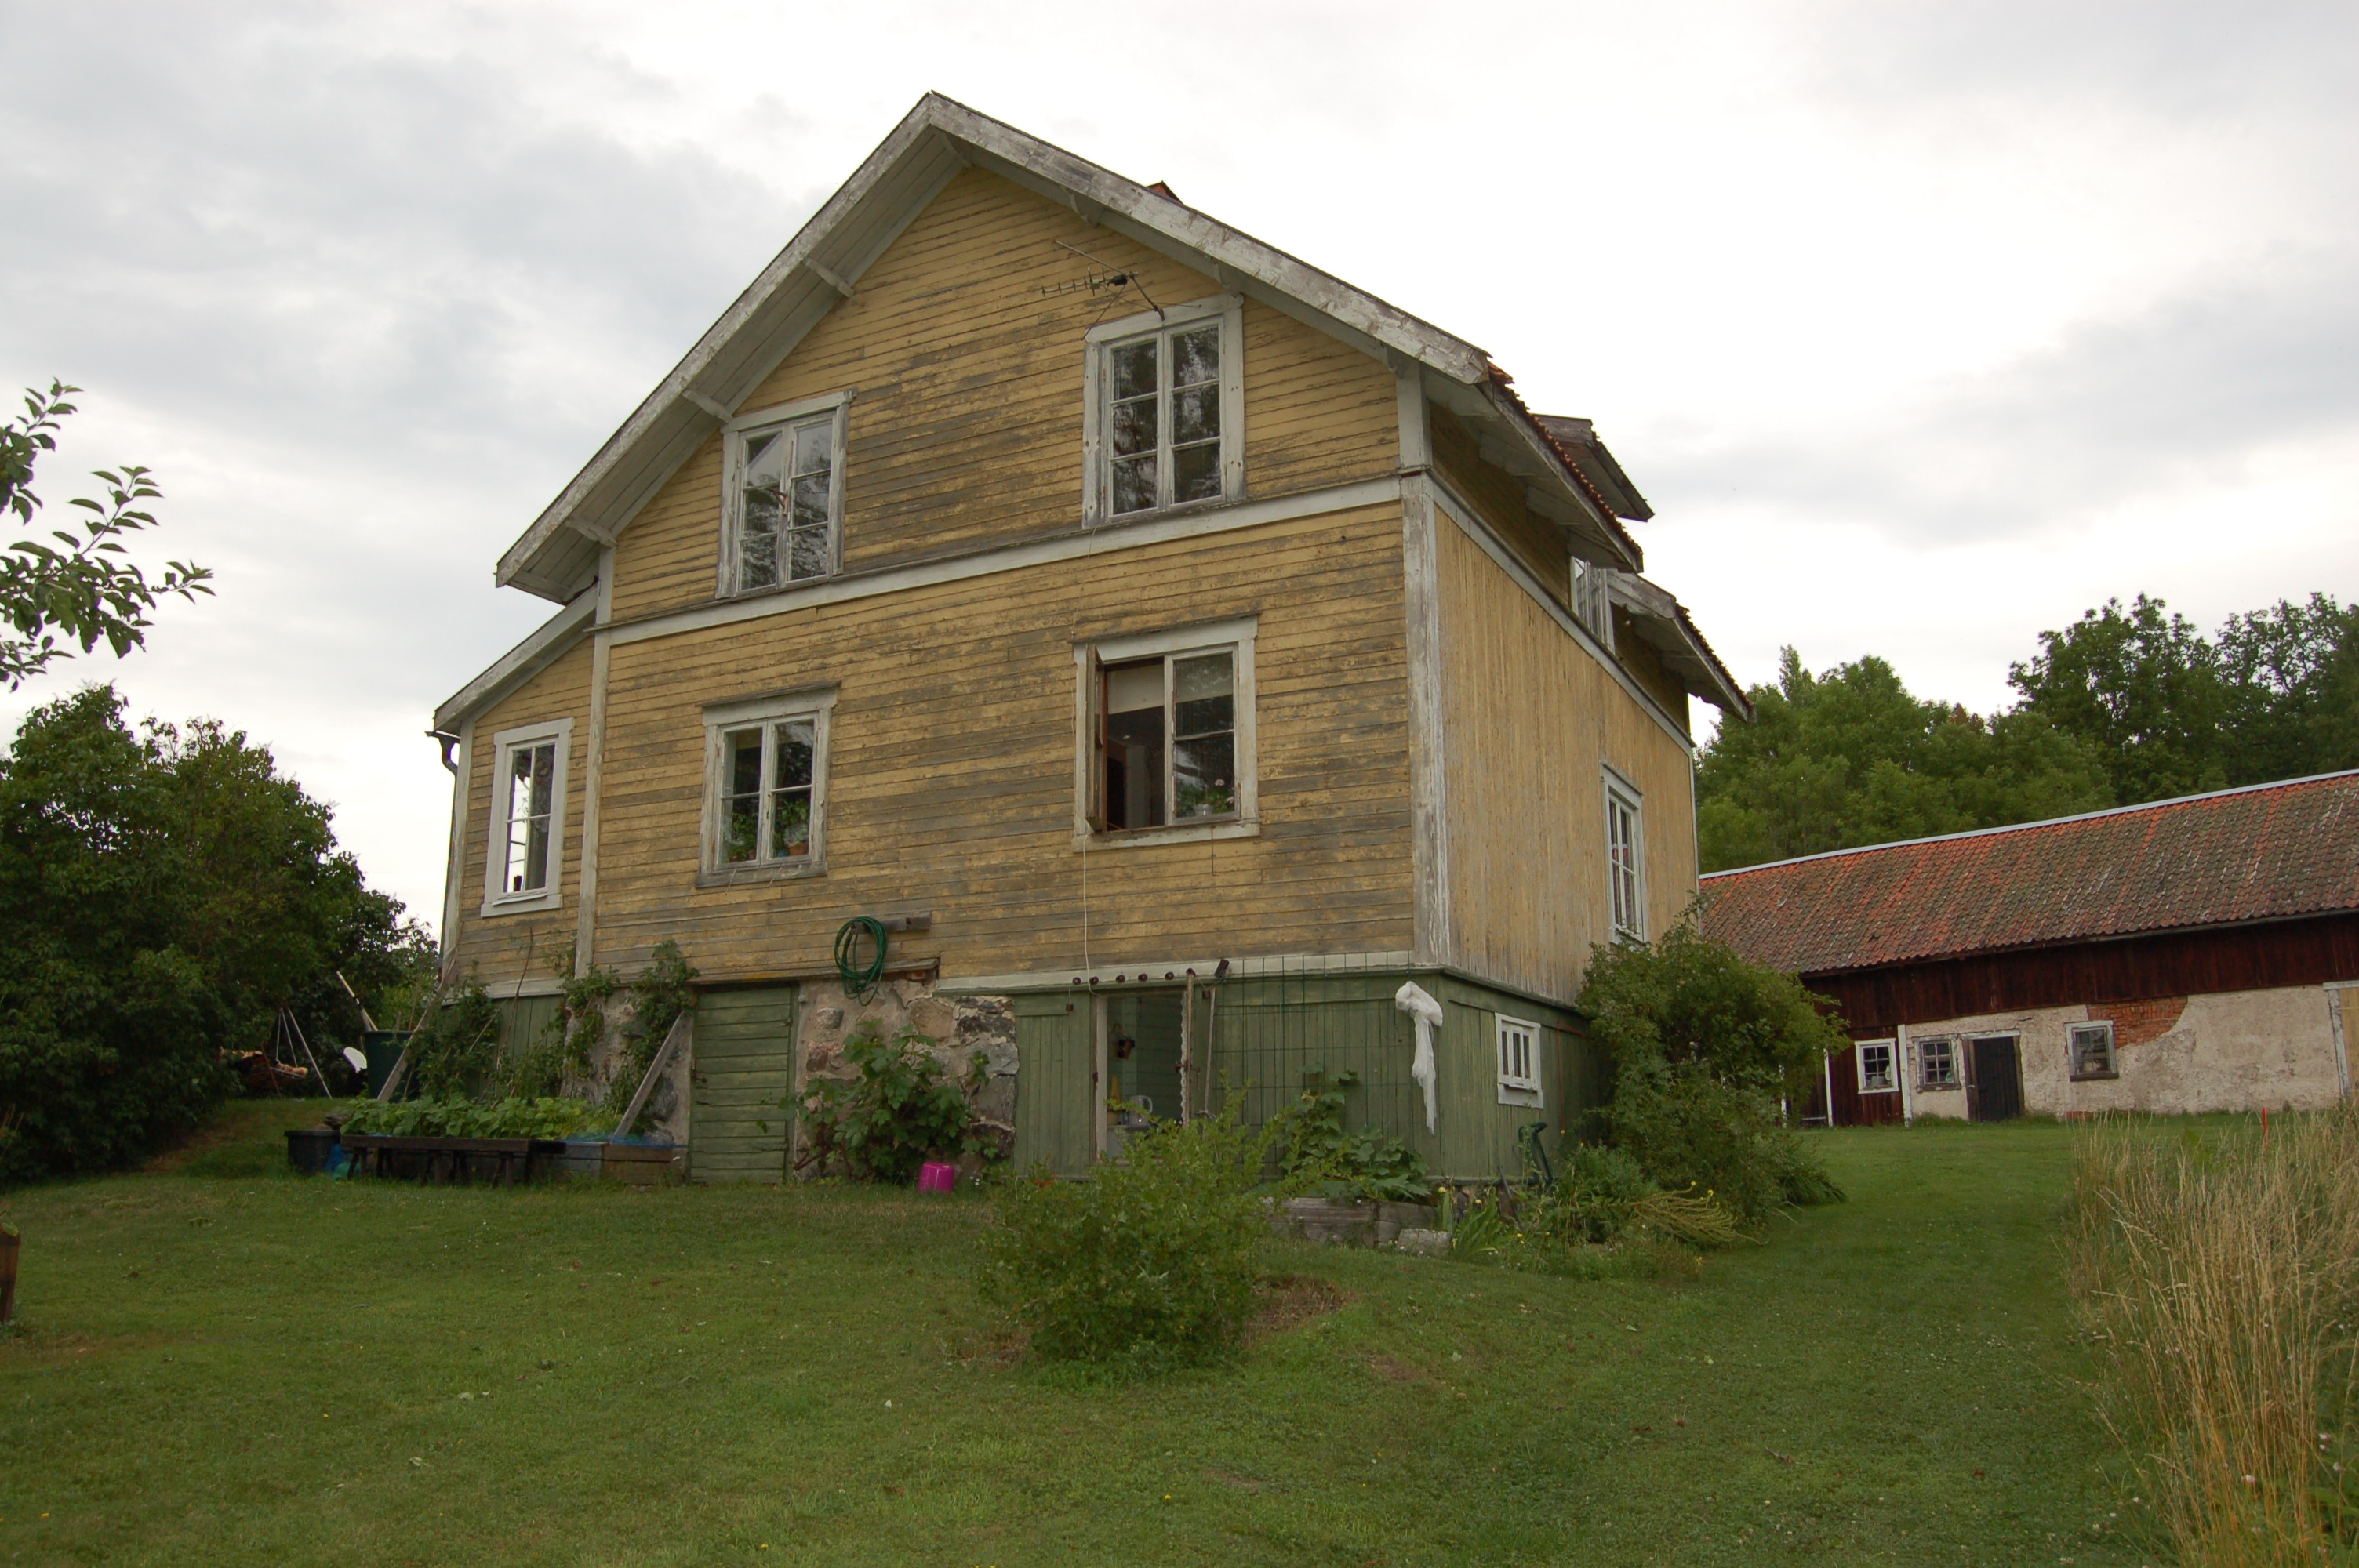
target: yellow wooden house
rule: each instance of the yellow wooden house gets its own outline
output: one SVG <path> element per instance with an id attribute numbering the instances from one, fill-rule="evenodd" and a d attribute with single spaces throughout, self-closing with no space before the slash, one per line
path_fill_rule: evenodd
<path id="1" fill-rule="evenodd" d="M 1440 1174 L 1514 1174 L 1520 1129 L 1576 1118 L 1591 1084 L 1574 1001 L 1593 944 L 1653 935 L 1680 916 L 1696 889 L 1690 697 L 1743 716 L 1745 699 L 1673 598 L 1640 576 L 1643 501 L 1584 420 L 1531 414 L 1484 351 L 1182 203 L 937 95 L 906 118 L 648 395 L 498 562 L 498 579 L 562 608 L 434 715 L 455 773 L 444 951 L 524 1022 L 549 1011 L 563 958 L 634 972 L 669 937 L 699 969 L 700 999 L 669 1121 L 697 1177 L 776 1180 L 793 1164 L 787 1101 L 867 1016 L 984 1054 L 1019 1157 L 1082 1173 L 1143 1116 L 1190 1115 L 1227 1098 L 1258 1118 L 1293 1098 L 1307 1071 L 1356 1072 L 1353 1113 L 1400 1133 Z M 884 984 L 849 996 L 835 959 L 838 933 L 863 914 L 889 927 Z M 1441 1004 L 1431 1074 L 1418 1076 L 1409 984 Z"/>

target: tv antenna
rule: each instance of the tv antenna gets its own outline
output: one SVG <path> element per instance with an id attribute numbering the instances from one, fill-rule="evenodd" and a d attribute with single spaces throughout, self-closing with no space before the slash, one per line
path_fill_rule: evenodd
<path id="1" fill-rule="evenodd" d="M 1120 268 L 1061 240 L 1051 242 L 1093 264 L 1096 269 L 1082 278 L 1042 287 L 1040 293 L 1045 297 L 1086 291 L 1091 294 L 1108 296 L 1106 307 L 1099 311 L 1100 321 L 1124 288 L 1136 288 L 1148 306 L 1161 319 L 1166 313 L 1151 297 L 1135 272 Z"/>

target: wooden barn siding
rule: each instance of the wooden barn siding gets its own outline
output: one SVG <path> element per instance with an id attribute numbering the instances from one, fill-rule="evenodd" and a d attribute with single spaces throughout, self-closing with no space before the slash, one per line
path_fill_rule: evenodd
<path id="1" fill-rule="evenodd" d="M 1458 965 L 1513 987 L 1567 1000 L 1576 995 L 1592 946 L 1610 937 L 1602 766 L 1609 762 L 1641 790 L 1649 935 L 1667 930 L 1686 909 L 1696 889 L 1691 768 L 1686 750 L 1446 515 L 1438 524 L 1448 818 L 1450 950 Z"/>
<path id="2" fill-rule="evenodd" d="M 1439 406 L 1429 409 L 1430 447 L 1435 469 L 1471 504 L 1479 509 L 1513 552 L 1560 605 L 1570 605 L 1571 589 L 1571 552 L 1560 528 L 1530 511 L 1520 481 L 1483 459 L 1476 439 L 1455 416 Z"/>
<path id="3" fill-rule="evenodd" d="M 2359 979 L 2359 914 L 2009 952 L 1844 974 L 1806 975 L 1803 983 L 1834 1001 L 1854 1033 L 2038 1008 L 2289 987 Z"/>
<path id="4" fill-rule="evenodd" d="M 995 176 L 972 169 L 957 177 L 742 406 L 749 412 L 856 387 L 847 426 L 842 567 L 864 571 L 1073 528 L 1082 521 L 1084 333 L 1096 321 L 1147 310 L 1136 287 L 1114 296 L 1041 292 L 1100 270 L 1059 240 L 1134 274 L 1157 303 L 1168 307 L 1221 293 L 1218 284 Z M 1395 380 L 1384 364 L 1256 302 L 1245 306 L 1245 487 L 1256 498 L 1289 493 L 1392 472 L 1398 454 Z M 620 536 L 614 612 L 624 619 L 708 600 L 715 593 L 723 497 L 722 438 L 716 434 L 679 470 Z"/>
<path id="5" fill-rule="evenodd" d="M 940 960 L 947 973 L 995 973 L 1080 965 L 1085 864 L 1093 957 L 1106 966 L 1145 950 L 1239 954 L 1407 949 L 1412 916 L 1407 763 L 1405 620 L 1398 505 L 1392 503 L 862 600 L 612 648 L 596 957 L 631 968 L 672 936 L 711 979 L 825 971 L 835 930 L 852 914 L 932 911 L 932 931 L 895 939 L 896 965 Z M 1076 851 L 1072 844 L 1075 643 L 1258 614 L 1259 838 Z M 825 876 L 704 890 L 695 887 L 703 792 L 702 706 L 829 682 L 841 689 L 832 723 Z"/>
<path id="6" fill-rule="evenodd" d="M 586 638 L 474 719 L 456 942 L 451 949 L 462 977 L 472 973 L 500 993 L 498 981 L 548 980 L 573 941 L 581 867 L 582 810 L 592 649 Z M 487 850 L 495 814 L 494 736 L 504 730 L 570 718 L 572 721 L 560 868 L 560 903 L 554 908 L 485 916 L 482 914 Z"/>

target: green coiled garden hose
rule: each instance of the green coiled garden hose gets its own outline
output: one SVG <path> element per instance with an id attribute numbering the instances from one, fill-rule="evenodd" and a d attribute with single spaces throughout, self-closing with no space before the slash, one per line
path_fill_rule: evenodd
<path id="1" fill-rule="evenodd" d="M 834 963 L 847 997 L 864 1004 L 872 997 L 886 973 L 888 932 L 883 922 L 872 916 L 859 915 L 847 920 L 837 932 L 833 950 Z M 873 950 L 865 960 L 859 958 L 859 940 L 865 935 Z"/>

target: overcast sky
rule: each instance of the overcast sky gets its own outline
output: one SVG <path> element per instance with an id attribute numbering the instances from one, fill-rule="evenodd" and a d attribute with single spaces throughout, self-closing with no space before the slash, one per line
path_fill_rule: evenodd
<path id="1" fill-rule="evenodd" d="M 2038 634 L 2111 595 L 2154 591 L 2203 623 L 2288 596 L 2359 591 L 2359 6 L 2338 3 L 1680 4 L 1027 5 L 125 4 L 0 2 L 0 379 L 89 389 L 42 488 L 54 507 L 102 462 L 147 462 L 167 491 L 154 549 L 214 568 L 218 599 L 167 607 L 145 653 L 82 661 L 0 702 L 0 721 L 89 678 L 117 679 L 141 714 L 214 716 L 248 731 L 322 798 L 372 879 L 435 918 L 450 794 L 425 730 L 432 708 L 552 609 L 491 583 L 494 560 L 729 300 L 927 89 L 936 89 L 1199 207 L 1490 350 L 1538 410 L 1589 416 L 1658 512 L 1636 535 L 1742 680 L 1769 679 L 1781 643 L 1816 667 L 1880 652 L 1918 691 L 1991 709 Z"/>

